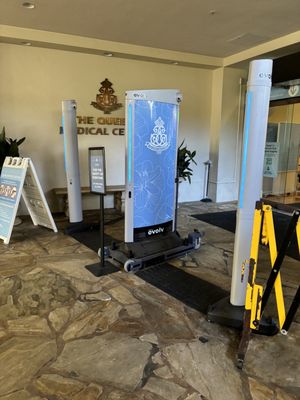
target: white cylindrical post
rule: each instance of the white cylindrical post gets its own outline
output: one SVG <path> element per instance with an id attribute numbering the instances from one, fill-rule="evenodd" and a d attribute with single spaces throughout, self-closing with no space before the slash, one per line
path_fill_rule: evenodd
<path id="1" fill-rule="evenodd" d="M 250 256 L 250 252 L 255 204 L 261 197 L 263 174 L 263 167 L 266 136 L 270 97 L 272 69 L 272 60 L 255 60 L 250 63 L 249 75 L 248 79 L 244 131 L 243 153 L 239 200 L 237 214 L 233 264 L 232 280 L 230 301 L 233 306 L 243 306 L 245 302 L 246 289 L 248 277 L 246 272 L 242 283 L 241 278 L 241 269 L 242 265 Z"/>
<path id="2" fill-rule="evenodd" d="M 68 200 L 69 210 L 69 219 L 71 223 L 81 222 L 83 220 L 80 177 L 77 130 L 76 117 L 76 100 L 66 100 L 62 102 L 63 127 L 64 145 L 65 165 L 67 181 Z"/>

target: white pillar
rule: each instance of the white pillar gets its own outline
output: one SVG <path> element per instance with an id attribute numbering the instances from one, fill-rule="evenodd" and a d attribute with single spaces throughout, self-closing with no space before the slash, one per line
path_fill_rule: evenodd
<path id="1" fill-rule="evenodd" d="M 242 165 L 239 200 L 237 214 L 232 277 L 231 294 L 230 301 L 233 306 L 243 306 L 245 303 L 245 298 L 248 275 L 246 272 L 242 283 L 241 280 L 241 267 L 244 262 L 250 258 L 250 252 L 255 204 L 261 197 L 263 173 L 263 166 L 270 96 L 272 68 L 272 60 L 255 60 L 250 63 L 247 91 L 246 107 L 244 127 L 244 136 Z"/>
<path id="2" fill-rule="evenodd" d="M 62 102 L 63 127 L 64 145 L 65 166 L 67 181 L 69 213 L 69 219 L 71 223 L 81 222 L 83 220 L 80 177 L 77 130 L 76 117 L 76 100 L 66 100 Z"/>

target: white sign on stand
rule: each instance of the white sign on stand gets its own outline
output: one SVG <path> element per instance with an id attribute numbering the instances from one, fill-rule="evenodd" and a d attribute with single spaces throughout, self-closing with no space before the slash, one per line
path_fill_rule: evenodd
<path id="1" fill-rule="evenodd" d="M 90 185 L 90 189 L 91 193 L 106 195 L 106 183 L 105 160 L 105 151 L 104 147 L 93 147 L 89 149 L 89 167 Z"/>
<path id="2" fill-rule="evenodd" d="M 276 178 L 278 174 L 279 151 L 279 143 L 275 142 L 266 142 L 265 149 L 264 159 L 264 163 L 263 176 L 266 177 Z"/>
<path id="3" fill-rule="evenodd" d="M 57 232 L 57 228 L 54 221 L 42 189 L 35 169 L 32 161 L 28 158 L 14 157 L 6 157 L 3 166 L 0 179 L 0 237 L 6 245 L 9 243 L 21 196 L 21 193 L 34 225 L 39 225 L 44 226 Z"/>

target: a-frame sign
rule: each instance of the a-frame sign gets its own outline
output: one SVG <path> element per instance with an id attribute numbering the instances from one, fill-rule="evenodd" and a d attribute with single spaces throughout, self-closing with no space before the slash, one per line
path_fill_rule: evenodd
<path id="1" fill-rule="evenodd" d="M 51 229 L 57 233 L 57 228 L 54 221 L 41 186 L 31 158 L 11 157 L 6 157 L 3 166 L 0 179 L 0 237 L 6 245 L 9 243 L 21 196 L 22 195 L 25 203 L 34 225 L 40 225 Z"/>

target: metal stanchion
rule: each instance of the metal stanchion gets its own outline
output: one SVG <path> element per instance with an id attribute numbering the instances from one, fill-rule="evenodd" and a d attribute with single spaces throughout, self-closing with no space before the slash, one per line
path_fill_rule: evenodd
<path id="1" fill-rule="evenodd" d="M 90 182 L 91 193 L 99 194 L 100 198 L 100 210 L 99 215 L 100 219 L 99 223 L 100 243 L 100 247 L 98 251 L 98 254 L 100 258 L 100 262 L 93 264 L 87 265 L 85 268 L 91 272 L 94 275 L 98 277 L 119 271 L 119 269 L 105 259 L 106 253 L 105 254 L 104 217 L 104 196 L 106 192 L 105 162 L 105 152 L 104 147 L 97 147 L 93 148 L 89 148 L 89 160 Z"/>
<path id="2" fill-rule="evenodd" d="M 208 196 L 209 181 L 210 169 L 212 162 L 211 160 L 206 160 L 208 161 L 204 162 L 205 167 L 205 171 L 204 188 L 204 194 L 203 192 L 204 197 L 200 200 L 203 202 L 212 202 L 212 201 Z"/>

